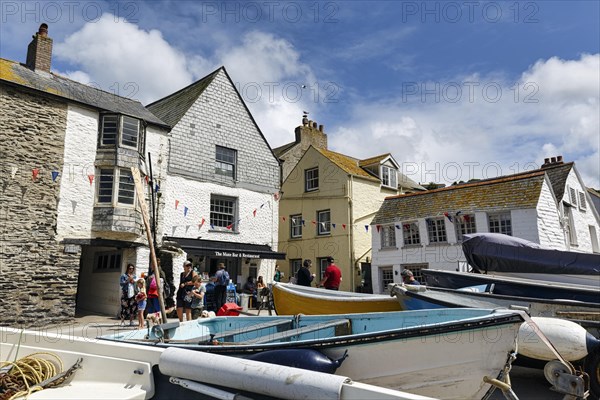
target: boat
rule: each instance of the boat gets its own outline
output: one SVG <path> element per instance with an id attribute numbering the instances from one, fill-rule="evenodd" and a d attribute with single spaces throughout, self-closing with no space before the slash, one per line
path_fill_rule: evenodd
<path id="1" fill-rule="evenodd" d="M 53 377 L 41 383 L 45 388 L 39 391 L 32 382 L 31 389 L 25 391 L 23 397 L 30 399 L 157 399 L 223 399 L 246 398 L 277 399 L 360 399 L 435 400 L 430 398 L 373 386 L 353 381 L 346 377 L 276 365 L 250 360 L 242 360 L 220 355 L 174 348 L 151 347 L 126 343 L 92 340 L 88 338 L 50 333 L 46 330 L 22 330 L 0 326 L 0 352 L 2 360 L 11 361 L 2 365 L 1 373 L 13 373 L 13 377 L 18 375 L 18 368 L 14 368 L 12 364 L 19 362 L 19 369 L 25 363 L 39 362 L 38 371 L 52 371 Z M 0 378 L 0 395 L 12 395 L 4 390 Z"/>
<path id="2" fill-rule="evenodd" d="M 484 285 L 488 285 L 487 291 L 492 290 L 494 294 L 522 297 L 529 297 L 541 299 L 558 299 L 600 304 L 600 288 L 584 285 L 571 284 L 512 277 L 500 276 L 492 274 L 486 274 L 429 269 L 422 269 L 421 273 L 429 287 L 440 287 L 454 289 Z"/>
<path id="3" fill-rule="evenodd" d="M 539 244 L 519 238 L 497 233 L 476 233 L 464 235 L 462 247 L 467 262 L 474 271 L 485 274 L 492 273 L 498 275 L 589 286 L 600 289 L 600 254 L 585 253 L 542 248 Z"/>
<path id="4" fill-rule="evenodd" d="M 278 315 L 290 315 L 303 314 L 307 315 L 338 314 L 395 311 L 402 311 L 399 303 L 388 295 L 377 295 L 371 294 L 329 290 L 284 283 L 274 283 L 271 288 L 275 310 Z"/>
<path id="5" fill-rule="evenodd" d="M 101 339 L 130 343 L 141 343 L 154 347 L 174 347 L 272 362 L 291 362 L 297 367 L 314 369 L 328 363 L 331 371 L 360 382 L 440 399 L 483 398 L 492 387 L 483 377 L 496 378 L 506 375 L 516 350 L 516 336 L 524 319 L 522 311 L 478 309 L 439 309 L 423 311 L 384 312 L 361 314 L 231 317 L 211 317 L 188 322 L 160 325 L 147 329 L 116 333 L 100 337 Z M 283 357 L 282 352 L 298 351 L 297 357 Z M 313 353 L 307 362 L 301 355 L 308 352 Z M 321 357 L 314 357 L 316 351 Z"/>

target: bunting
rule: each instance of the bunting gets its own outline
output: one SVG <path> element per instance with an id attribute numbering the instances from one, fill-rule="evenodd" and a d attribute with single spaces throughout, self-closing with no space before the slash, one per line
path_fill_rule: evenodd
<path id="1" fill-rule="evenodd" d="M 94 174 L 88 174 L 88 177 L 90 185 L 91 186 L 93 182 L 94 178 Z"/>
<path id="2" fill-rule="evenodd" d="M 75 211 L 78 203 L 76 202 L 78 201 L 71 200 L 72 210 L 73 210 L 73 214 L 75 214 Z"/>
<path id="3" fill-rule="evenodd" d="M 378 234 L 380 232 L 381 226 L 382 225 L 377 224 L 376 227 Z"/>
<path id="4" fill-rule="evenodd" d="M 370 225 L 365 225 L 365 229 L 367 233 L 368 232 L 369 226 Z"/>
<path id="5" fill-rule="evenodd" d="M 331 226 L 335 229 L 336 228 L 336 224 L 335 223 L 331 223 Z"/>
<path id="6" fill-rule="evenodd" d="M 453 220 L 451 216 L 450 216 L 448 212 L 444 212 L 444 216 L 451 222 L 453 222 Z"/>
<path id="7" fill-rule="evenodd" d="M 188 212 L 188 207 L 186 206 L 184 206 L 184 217 L 186 217 Z"/>
<path id="8" fill-rule="evenodd" d="M 34 168 L 32 171 L 32 179 L 35 181 L 37 178 L 39 173 L 39 169 L 38 168 Z"/>
<path id="9" fill-rule="evenodd" d="M 205 218 L 202 218 L 200 224 L 198 225 L 198 229 L 200 230 L 204 224 L 205 222 Z"/>
<path id="10" fill-rule="evenodd" d="M 178 209 L 179 201 L 180 200 L 175 200 L 175 209 Z"/>
<path id="11" fill-rule="evenodd" d="M 54 182 L 55 182 L 59 175 L 59 172 L 57 171 L 52 171 L 51 174 L 53 183 Z"/>
<path id="12" fill-rule="evenodd" d="M 256 217 L 257 209 L 254 209 L 253 212 L 253 217 Z"/>
<path id="13" fill-rule="evenodd" d="M 401 228 L 401 226 L 397 224 L 395 226 L 396 229 L 400 230 Z"/>

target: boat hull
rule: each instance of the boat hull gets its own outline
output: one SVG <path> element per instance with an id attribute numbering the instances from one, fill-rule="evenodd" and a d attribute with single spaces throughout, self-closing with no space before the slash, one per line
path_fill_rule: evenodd
<path id="1" fill-rule="evenodd" d="M 324 289 L 310 288 L 297 285 L 293 285 L 277 283 L 272 286 L 272 291 L 275 309 L 278 315 L 294 315 L 298 314 L 311 315 L 340 314 L 397 311 L 401 311 L 401 307 L 397 301 L 390 296 L 364 294 L 339 291 L 329 291 Z"/>

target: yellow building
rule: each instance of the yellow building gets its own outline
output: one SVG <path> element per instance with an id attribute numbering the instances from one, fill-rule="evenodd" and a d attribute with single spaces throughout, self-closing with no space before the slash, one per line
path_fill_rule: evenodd
<path id="1" fill-rule="evenodd" d="M 327 256 L 333 256 L 336 264 L 341 269 L 343 278 L 340 290 L 353 291 L 358 289 L 368 291 L 370 285 L 371 231 L 370 222 L 382 204 L 385 197 L 425 189 L 400 173 L 398 164 L 389 153 L 363 160 L 326 150 L 326 136 L 320 127 L 319 131 L 324 139 L 320 141 L 325 148 L 316 148 L 311 143 L 299 159 L 293 159 L 294 165 L 288 165 L 285 156 L 297 151 L 302 145 L 302 133 L 314 127 L 308 121 L 297 129 L 296 142 L 274 150 L 283 161 L 283 168 L 289 170 L 282 185 L 282 194 L 279 205 L 279 251 L 287 253 L 286 260 L 280 263 L 280 268 L 285 274 L 284 282 L 299 269 L 303 259 L 312 259 L 316 284 L 320 280 L 325 269 Z M 361 287 L 364 278 L 365 288 Z"/>

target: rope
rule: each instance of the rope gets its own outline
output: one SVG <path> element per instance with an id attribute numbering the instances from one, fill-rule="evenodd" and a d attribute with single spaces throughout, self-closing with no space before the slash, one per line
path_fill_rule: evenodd
<path id="1" fill-rule="evenodd" d="M 13 362 L 0 362 L 0 400 L 11 400 L 23 396 L 28 397 L 31 393 L 44 389 L 39 384 L 63 372 L 63 361 L 55 354 L 47 352 L 36 352 Z M 42 356 L 50 356 L 55 361 L 40 357 Z"/>

